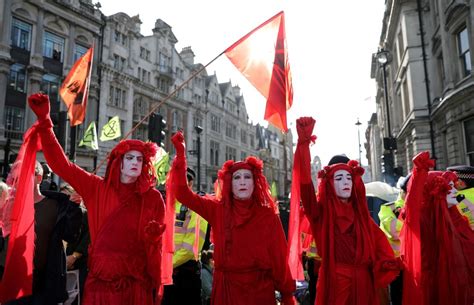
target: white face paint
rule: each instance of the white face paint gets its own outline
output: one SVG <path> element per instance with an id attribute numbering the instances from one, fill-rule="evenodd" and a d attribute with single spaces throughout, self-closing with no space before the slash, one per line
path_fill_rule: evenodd
<path id="1" fill-rule="evenodd" d="M 239 169 L 233 173 L 232 178 L 232 191 L 234 198 L 238 199 L 243 200 L 249 199 L 252 195 L 254 188 L 254 184 L 253 175 L 251 171 L 247 169 Z"/>
<path id="2" fill-rule="evenodd" d="M 337 170 L 334 174 L 334 186 L 336 195 L 341 199 L 346 200 L 350 198 L 353 184 L 351 174 L 346 170 Z"/>
<path id="3" fill-rule="evenodd" d="M 448 183 L 451 188 L 449 192 L 446 197 L 448 208 L 450 208 L 460 203 L 456 200 L 457 190 L 454 185 L 454 181 L 453 183 L 452 181 Z"/>
<path id="4" fill-rule="evenodd" d="M 131 150 L 124 154 L 122 161 L 121 174 L 121 183 L 130 183 L 135 182 L 140 175 L 142 171 L 143 161 L 143 154 L 140 152 L 135 150 Z"/>

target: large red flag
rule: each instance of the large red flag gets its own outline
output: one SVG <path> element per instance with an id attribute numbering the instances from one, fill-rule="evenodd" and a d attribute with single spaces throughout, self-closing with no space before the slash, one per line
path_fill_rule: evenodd
<path id="1" fill-rule="evenodd" d="M 94 48 L 92 46 L 81 58 L 77 60 L 60 88 L 59 94 L 68 108 L 68 114 L 71 126 L 75 126 L 80 124 L 84 121 L 87 104 L 91 74 Z"/>
<path id="2" fill-rule="evenodd" d="M 287 132 L 287 118 L 286 111 L 292 106 L 293 98 L 292 80 L 289 64 L 285 31 L 284 12 L 282 11 L 259 26 L 224 51 L 226 55 L 239 70 L 250 82 L 267 100 L 264 119 L 283 131 Z"/>
<path id="3" fill-rule="evenodd" d="M 0 283 L 0 302 L 3 303 L 24 296 L 32 294 L 32 286 L 34 243 L 35 234 L 34 229 L 34 202 L 33 198 L 34 178 L 34 170 L 36 159 L 36 153 L 40 148 L 39 136 L 37 132 L 37 122 L 27 131 L 24 137 L 24 142 L 21 147 L 16 161 L 11 173 L 14 178 L 14 182 L 11 186 L 15 197 L 11 218 L 12 224 L 3 277 Z"/>

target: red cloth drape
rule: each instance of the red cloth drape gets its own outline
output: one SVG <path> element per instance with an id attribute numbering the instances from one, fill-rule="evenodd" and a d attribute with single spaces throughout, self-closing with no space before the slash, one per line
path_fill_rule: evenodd
<path id="1" fill-rule="evenodd" d="M 290 204 L 290 213 L 288 237 L 288 262 L 293 279 L 304 280 L 302 261 L 302 248 L 301 233 L 303 228 L 301 220 L 300 209 L 301 201 L 300 184 L 302 183 L 307 184 L 312 183 L 310 168 L 301 165 L 310 163 L 310 158 L 309 143 L 315 141 L 316 137 L 312 135 L 313 129 L 315 124 L 314 120 L 309 120 L 306 126 L 297 125 L 299 135 L 298 144 L 294 156 L 294 160 L 292 176 L 292 182 Z"/>
<path id="2" fill-rule="evenodd" d="M 16 189 L 14 203 L 11 217 L 12 223 L 12 228 L 9 241 L 4 273 L 0 286 L 0 302 L 4 302 L 18 298 L 32 293 L 32 285 L 34 242 L 35 235 L 34 228 L 34 201 L 33 197 L 34 181 L 34 171 L 37 151 L 42 147 L 39 142 L 38 129 L 38 124 L 36 123 L 27 131 L 24 137 L 24 141 L 20 149 L 16 162 L 17 166 L 13 167 L 15 172 L 11 174 L 17 177 L 16 181 L 12 187 Z"/>

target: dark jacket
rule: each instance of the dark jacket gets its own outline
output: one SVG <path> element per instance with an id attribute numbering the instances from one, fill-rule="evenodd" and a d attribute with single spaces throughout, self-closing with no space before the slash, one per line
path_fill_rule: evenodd
<path id="1" fill-rule="evenodd" d="M 88 222 L 87 211 L 85 207 L 80 207 L 82 214 L 82 223 L 81 227 L 80 234 L 77 239 L 73 242 L 69 242 L 66 249 L 66 254 L 67 256 L 71 255 L 75 252 L 81 253 L 83 255 L 75 261 L 74 265 L 75 269 L 80 269 L 83 267 L 87 268 L 88 248 L 90 244 L 90 238 Z"/>
<path id="2" fill-rule="evenodd" d="M 82 218 L 82 213 L 79 205 L 70 201 L 68 196 L 62 193 L 51 191 L 43 191 L 42 193 L 44 196 L 57 202 L 57 216 L 56 223 L 53 229 L 49 242 L 47 258 L 45 271 L 41 274 L 35 270 L 33 272 L 33 298 L 36 295 L 41 295 L 45 305 L 61 303 L 68 299 L 68 294 L 66 288 L 66 258 L 63 244 L 63 240 L 67 242 L 75 242 L 79 236 Z"/>

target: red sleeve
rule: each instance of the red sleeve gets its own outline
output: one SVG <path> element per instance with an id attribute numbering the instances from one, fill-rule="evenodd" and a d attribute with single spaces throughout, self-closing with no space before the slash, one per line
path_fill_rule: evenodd
<path id="1" fill-rule="evenodd" d="M 163 229 L 157 232 L 159 236 L 148 240 L 146 245 L 147 249 L 147 271 L 150 276 L 153 280 L 153 287 L 158 290 L 161 284 L 161 275 L 162 253 L 162 247 L 164 227 L 165 205 L 160 193 L 158 191 L 154 191 L 154 195 L 150 202 L 155 202 L 155 207 L 153 213 L 152 220 L 163 226 Z"/>
<path id="2" fill-rule="evenodd" d="M 317 219 L 319 215 L 317 207 L 316 193 L 315 192 L 314 187 L 312 183 L 306 184 L 301 183 L 300 185 L 301 193 L 301 198 L 304 209 L 305 214 L 311 222 L 313 222 Z"/>
<path id="3" fill-rule="evenodd" d="M 205 219 L 212 225 L 214 219 L 213 214 L 218 203 L 216 199 L 201 196 L 193 192 L 187 185 L 186 172 L 186 158 L 177 156 L 173 162 L 171 173 L 171 181 L 167 182 L 172 184 L 172 188 L 173 194 L 177 200 L 201 216 Z"/>
<path id="4" fill-rule="evenodd" d="M 271 231 L 272 240 L 270 243 L 270 257 L 273 257 L 272 265 L 274 282 L 275 287 L 281 294 L 285 304 L 291 304 L 292 295 L 296 289 L 296 285 L 295 281 L 292 277 L 286 256 L 287 250 L 287 243 L 281 222 L 278 215 L 273 215 L 273 228 Z"/>
<path id="5" fill-rule="evenodd" d="M 401 268 L 401 264 L 399 260 L 395 256 L 393 250 L 390 245 L 385 235 L 375 223 L 371 220 L 371 228 L 374 236 L 376 256 L 376 260 L 374 268 L 374 273 L 375 283 L 376 287 L 383 288 L 387 287 L 398 275 Z"/>
<path id="6" fill-rule="evenodd" d="M 96 184 L 102 179 L 92 174 L 87 172 L 75 164 L 69 161 L 62 148 L 58 142 L 51 127 L 47 128 L 43 128 L 39 129 L 43 153 L 48 164 L 51 167 L 52 171 L 68 183 L 85 199 L 92 194 L 91 190 L 94 189 Z M 49 118 L 46 124 L 51 123 Z"/>

